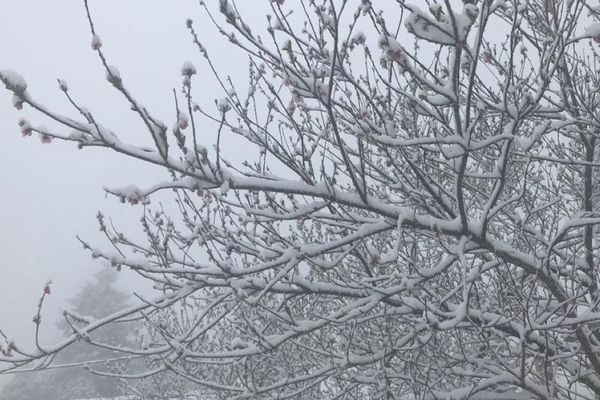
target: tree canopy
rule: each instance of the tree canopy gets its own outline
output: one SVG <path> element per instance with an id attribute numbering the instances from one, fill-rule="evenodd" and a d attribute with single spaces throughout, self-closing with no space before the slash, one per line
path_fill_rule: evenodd
<path id="1" fill-rule="evenodd" d="M 59 80 L 59 88 L 73 113 L 64 115 L 38 102 L 19 73 L 2 69 L 0 76 L 18 108 L 30 109 L 36 120 L 48 118 L 59 126 L 52 130 L 24 119 L 19 122 L 23 136 L 38 134 L 43 142 L 72 141 L 80 148 L 101 147 L 165 169 L 171 178 L 148 187 L 107 188 L 108 193 L 141 209 L 144 240 L 133 239 L 99 215 L 98 221 L 110 244 L 104 248 L 82 241 L 93 257 L 107 260 L 116 268 L 128 268 L 154 283 L 161 293 L 103 318 L 82 318 L 70 340 L 25 353 L 16 343 L 3 343 L 1 360 L 12 368 L 46 358 L 82 339 L 95 343 L 94 332 L 130 317 L 142 318 L 147 326 L 136 343 L 109 348 L 146 360 L 137 371 L 116 371 L 112 375 L 125 379 L 172 373 L 192 383 L 195 389 L 214 398 L 561 399 L 600 397 L 598 258 L 597 239 L 600 153 L 599 74 L 600 10 L 590 0 L 479 0 L 376 3 L 368 0 L 266 1 L 269 12 L 264 27 L 251 25 L 232 0 L 199 3 L 203 15 L 185 22 L 197 51 L 192 62 L 182 60 L 181 84 L 165 104 L 173 109 L 171 121 L 161 121 L 132 92 L 104 49 L 100 32 L 111 27 L 94 25 L 92 7 L 85 1 L 91 33 L 91 46 L 105 70 L 107 81 L 141 122 L 151 147 L 127 142 L 112 120 L 101 120 Z M 215 66 L 212 54 L 223 50 L 202 41 L 198 23 L 214 26 L 227 44 L 248 56 L 248 82 L 243 88 Z M 211 77 L 221 85 L 221 95 L 202 92 L 202 81 Z M 160 191 L 174 194 L 171 209 L 151 202 Z M 234 152 L 243 152 L 243 162 L 234 161 Z"/>

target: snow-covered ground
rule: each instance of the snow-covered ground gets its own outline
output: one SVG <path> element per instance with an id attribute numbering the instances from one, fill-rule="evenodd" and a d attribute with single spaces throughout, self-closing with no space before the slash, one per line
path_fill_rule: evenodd
<path id="1" fill-rule="evenodd" d="M 110 398 L 99 398 L 81 399 L 73 399 L 76 400 L 130 400 L 134 399 L 133 397 L 125 396 L 120 396 L 122 397 Z"/>
<path id="2" fill-rule="evenodd" d="M 139 399 L 134 396 L 119 396 L 121 397 L 109 398 L 98 398 L 76 399 L 72 399 L 75 400 L 135 400 Z M 172 398 L 169 400 L 202 400 L 202 398 L 197 396 L 197 395 L 190 394 L 185 397 L 181 398 L 177 397 L 178 398 Z"/>
<path id="3" fill-rule="evenodd" d="M 80 399 L 73 399 L 76 400 L 133 400 L 134 398 L 135 397 L 127 396 L 120 396 L 122 397 L 110 398 L 98 398 Z"/>

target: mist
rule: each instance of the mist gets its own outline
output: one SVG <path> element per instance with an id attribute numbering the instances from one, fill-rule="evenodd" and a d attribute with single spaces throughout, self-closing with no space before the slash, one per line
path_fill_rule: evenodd
<path id="1" fill-rule="evenodd" d="M 42 340 L 51 342 L 62 336 L 56 327 L 67 302 L 94 273 L 110 266 L 92 259 L 83 249 L 76 236 L 98 246 L 106 245 L 98 229 L 96 214 L 101 211 L 130 233 L 138 231 L 142 209 L 106 196 L 103 187 L 116 187 L 130 184 L 149 185 L 165 177 L 164 172 L 109 152 L 90 148 L 78 150 L 74 144 L 60 142 L 42 143 L 37 136 L 22 139 L 17 122 L 20 117 L 29 118 L 29 110 L 17 111 L 12 106 L 10 96 L 5 94 L 0 99 L 0 181 L 4 194 L 0 209 L 3 228 L 0 232 L 0 270 L 2 281 L 0 296 L 0 328 L 10 339 L 31 345 L 35 326 L 31 321 L 46 282 L 51 281 L 52 294 L 45 299 L 42 315 Z M 0 17 L 0 40 L 1 68 L 16 70 L 27 79 L 30 92 L 43 102 L 65 112 L 71 112 L 68 103 L 58 88 L 57 77 L 68 82 L 70 93 L 128 140 L 139 143 L 149 142 L 141 126 L 106 82 L 103 68 L 90 46 L 91 36 L 82 1 L 68 0 L 45 2 L 26 0 L 5 3 Z M 148 108 L 166 121 L 173 120 L 174 109 L 173 88 L 180 86 L 180 67 L 185 60 L 199 58 L 184 23 L 199 13 L 197 2 L 138 1 L 121 2 L 91 2 L 93 17 L 108 55 L 136 96 L 144 101 Z M 123 271 L 117 285 L 126 292 L 149 292 L 149 287 L 132 273 Z M 218 91 L 208 76 L 204 87 L 208 104 L 218 97 Z M 209 47 L 216 34 L 207 27 L 203 35 Z"/>

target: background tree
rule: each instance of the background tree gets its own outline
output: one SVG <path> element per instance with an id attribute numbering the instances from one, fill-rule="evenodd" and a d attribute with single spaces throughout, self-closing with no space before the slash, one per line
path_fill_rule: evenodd
<path id="1" fill-rule="evenodd" d="M 115 252 L 83 244 L 93 255 L 138 272 L 163 292 L 155 299 L 121 310 L 106 319 L 85 322 L 68 341 L 27 354 L 14 343 L 4 344 L 2 360 L 14 367 L 49 356 L 82 337 L 93 341 L 93 331 L 127 317 L 140 316 L 150 328 L 136 346 L 117 349 L 147 359 L 144 371 L 114 373 L 121 378 L 147 377 L 166 372 L 178 374 L 212 395 L 230 398 L 413 398 L 548 399 L 591 398 L 600 395 L 600 359 L 598 355 L 598 262 L 594 228 L 600 221 L 597 205 L 598 65 L 599 13 L 589 0 L 427 1 L 420 8 L 398 0 L 382 13 L 369 1 L 271 1 L 266 33 L 246 22 L 233 1 L 219 0 L 220 16 L 202 2 L 206 16 L 232 45 L 250 57 L 248 91 L 240 91 L 232 80 L 217 70 L 191 19 L 186 24 L 205 64 L 201 78 L 194 63 L 183 63 L 181 89 L 175 93 L 172 130 L 137 99 L 106 55 L 86 1 L 93 48 L 105 68 L 107 80 L 141 120 L 154 147 L 124 143 L 117 131 L 80 104 L 61 80 L 58 85 L 73 108 L 73 115 L 60 115 L 36 101 L 23 78 L 9 70 L 0 73 L 17 109 L 27 106 L 59 124 L 62 129 L 50 130 L 21 119 L 22 135 L 39 134 L 43 142 L 59 139 L 76 142 L 80 148 L 99 146 L 166 168 L 172 179 L 143 190 L 135 186 L 107 190 L 121 200 L 144 206 L 141 226 L 148 242 L 136 241 L 98 218 Z M 208 72 L 222 85 L 224 97 L 208 107 L 195 93 Z M 148 205 L 154 192 L 174 190 L 175 211 Z M 227 142 L 244 149 L 248 159 L 238 164 L 228 158 Z"/>
<path id="2" fill-rule="evenodd" d="M 118 358 L 121 354 L 92 345 L 82 339 L 56 354 L 52 364 L 60 368 L 27 372 L 17 375 L 0 391 L 0 398 L 10 400 L 36 400 L 40 399 L 57 400 L 70 400 L 82 398 L 114 397 L 125 394 L 118 380 L 93 374 L 88 368 L 83 369 L 81 365 L 101 365 L 110 370 L 113 363 L 107 360 Z M 64 313 L 66 318 L 59 325 L 66 337 L 73 334 L 72 323 L 75 327 L 79 319 L 102 318 L 120 309 L 129 302 L 129 295 L 115 288 L 117 273 L 109 269 L 103 269 L 95 274 L 93 282 L 86 282 L 76 296 L 68 301 L 72 308 Z M 116 324 L 101 328 L 94 332 L 94 341 L 109 343 L 116 346 L 123 345 L 131 341 L 131 324 Z"/>

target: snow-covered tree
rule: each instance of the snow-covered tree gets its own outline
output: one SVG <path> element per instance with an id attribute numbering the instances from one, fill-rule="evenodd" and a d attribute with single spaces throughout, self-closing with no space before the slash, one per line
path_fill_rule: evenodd
<path id="1" fill-rule="evenodd" d="M 94 374 L 87 367 L 99 364 L 103 370 L 113 370 L 111 360 L 123 356 L 116 352 L 92 345 L 81 339 L 56 354 L 50 369 L 43 369 L 24 372 L 15 376 L 0 392 L 0 398 L 8 400 L 71 400 L 79 398 L 114 397 L 125 393 L 118 380 Z M 76 296 L 69 300 L 70 308 L 65 313 L 66 318 L 58 325 L 67 337 L 73 334 L 73 329 L 81 320 L 91 318 L 101 318 L 111 314 L 129 303 L 129 298 L 127 294 L 115 288 L 116 272 L 105 268 L 94 275 L 94 280 L 84 284 Z M 117 345 L 125 344 L 130 340 L 131 324 L 115 324 L 98 329 L 93 334 L 95 341 Z"/>
<path id="2" fill-rule="evenodd" d="M 16 343 L 4 343 L 0 360 L 14 367 L 51 356 L 83 337 L 94 343 L 93 331 L 127 317 L 143 317 L 147 326 L 136 344 L 113 348 L 145 360 L 139 371 L 114 373 L 120 377 L 143 378 L 169 371 L 193 383 L 196 390 L 218 398 L 563 399 L 600 397 L 598 258 L 597 243 L 599 176 L 600 11 L 592 0 L 431 0 L 417 3 L 361 0 L 270 0 L 266 27 L 251 26 L 232 0 L 202 3 L 203 22 L 210 21 L 229 44 L 249 56 L 248 89 L 243 90 L 214 66 L 211 46 L 203 43 L 192 18 L 186 24 L 203 63 L 182 62 L 182 84 L 173 101 L 173 121 L 160 121 L 131 90 L 102 47 L 101 27 L 94 24 L 86 1 L 93 47 L 106 71 L 106 79 L 140 119 L 153 146 L 142 146 L 123 141 L 120 129 L 83 106 L 61 80 L 59 86 L 74 112 L 65 116 L 38 102 L 18 73 L 2 70 L 0 76 L 18 109 L 28 108 L 62 127 L 53 131 L 24 119 L 19 122 L 23 136 L 39 133 L 42 141 L 67 140 L 81 147 L 98 146 L 166 169 L 172 178 L 148 188 L 109 188 L 107 192 L 144 210 L 141 227 L 148 240 L 139 242 L 98 217 L 110 243 L 107 251 L 85 242 L 92 255 L 153 281 L 162 294 L 101 319 L 86 320 L 69 340 L 26 353 Z M 224 91 L 213 107 L 202 103 L 202 82 L 211 74 Z M 159 191 L 174 192 L 174 207 L 152 206 L 152 196 Z M 242 148 L 247 160 L 236 162 L 232 154 Z"/>

